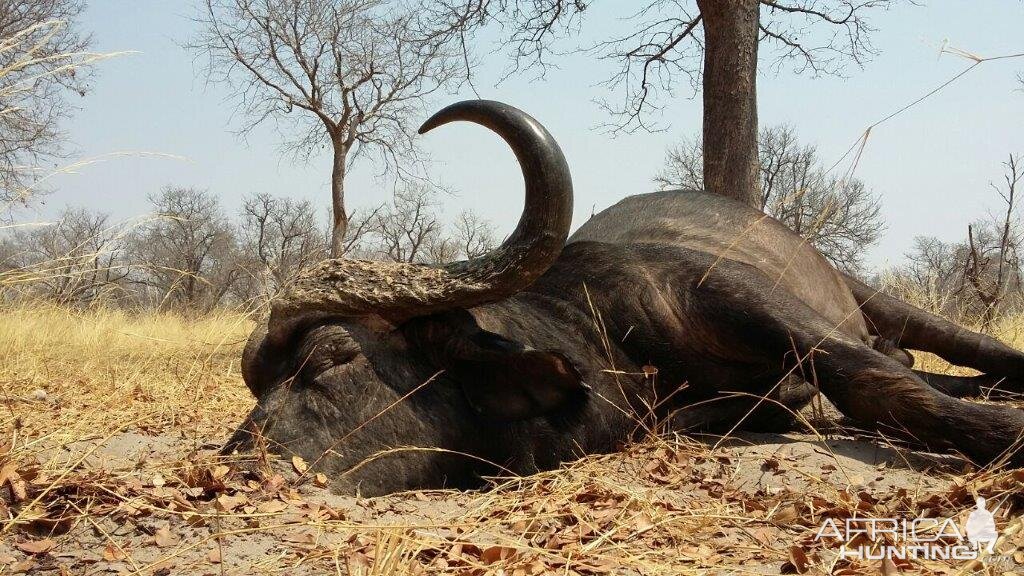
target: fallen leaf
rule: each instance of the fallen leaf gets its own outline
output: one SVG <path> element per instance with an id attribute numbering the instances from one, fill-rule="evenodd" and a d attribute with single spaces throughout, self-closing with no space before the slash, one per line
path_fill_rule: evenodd
<path id="1" fill-rule="evenodd" d="M 492 546 L 483 550 L 480 555 L 481 560 L 486 564 L 492 564 L 501 560 L 504 560 L 512 558 L 516 555 L 516 550 L 513 548 L 501 546 Z"/>
<path id="2" fill-rule="evenodd" d="M 224 512 L 230 512 L 243 505 L 249 502 L 248 497 L 244 494 L 239 494 L 232 496 L 225 494 L 220 496 L 216 500 L 218 509 Z"/>
<path id="3" fill-rule="evenodd" d="M 108 542 L 105 547 L 102 556 L 103 559 L 108 562 L 116 562 L 121 561 L 127 558 L 127 554 L 121 549 L 116 546 L 112 543 Z"/>
<path id="4" fill-rule="evenodd" d="M 166 481 L 162 475 L 156 473 L 151 481 L 152 486 L 157 487 L 161 487 L 165 485 Z"/>
<path id="5" fill-rule="evenodd" d="M 190 512 L 184 514 L 183 518 L 188 525 L 193 527 L 204 526 L 206 523 L 206 517 L 202 514 L 194 512 Z"/>
<path id="6" fill-rule="evenodd" d="M 361 552 L 356 551 L 354 552 L 349 552 L 346 557 L 346 566 L 348 574 L 363 574 L 368 573 L 370 565 L 370 560 Z"/>
<path id="7" fill-rule="evenodd" d="M 294 468 L 299 474 L 303 474 L 307 471 L 309 467 L 305 460 L 299 455 L 294 455 L 291 461 Z"/>
<path id="8" fill-rule="evenodd" d="M 169 526 L 164 525 L 157 529 L 153 536 L 154 543 L 159 547 L 169 547 L 177 545 L 180 541 L 179 537 L 171 532 Z"/>
<path id="9" fill-rule="evenodd" d="M 219 549 L 211 549 L 207 554 L 207 558 L 210 563 L 218 564 L 222 562 L 222 557 L 221 553 Z"/>
<path id="10" fill-rule="evenodd" d="M 7 482 L 14 477 L 20 477 L 17 472 L 17 468 L 16 464 L 12 462 L 8 462 L 3 465 L 0 469 L 0 485 Z"/>
<path id="11" fill-rule="evenodd" d="M 210 472 L 211 478 L 215 481 L 219 481 L 226 477 L 230 471 L 229 467 L 225 465 L 216 465 Z"/>
<path id="12" fill-rule="evenodd" d="M 641 534 L 650 530 L 656 525 L 651 517 L 646 513 L 642 513 L 637 516 L 634 523 L 635 528 L 638 534 Z"/>
<path id="13" fill-rule="evenodd" d="M 10 566 L 11 573 L 16 574 L 25 574 L 33 572 L 36 564 L 33 559 L 30 558 L 23 561 L 17 563 Z"/>
<path id="14" fill-rule="evenodd" d="M 27 498 L 27 484 L 18 472 L 15 463 L 6 463 L 0 470 L 0 486 L 6 483 L 10 486 L 11 494 L 15 503 L 24 502 Z"/>
<path id="15" fill-rule="evenodd" d="M 344 519 L 344 513 L 328 505 L 324 504 L 321 509 L 322 513 L 326 515 L 329 519 L 334 520 L 339 520 Z"/>
<path id="16" fill-rule="evenodd" d="M 270 500 L 272 501 L 263 502 L 256 508 L 258 512 L 265 514 L 274 514 L 279 513 L 288 508 L 288 504 L 279 500 Z"/>
<path id="17" fill-rule="evenodd" d="M 275 492 L 281 489 L 286 483 L 285 478 L 280 474 L 274 474 L 271 478 L 267 479 L 264 485 L 264 489 L 269 492 Z"/>
<path id="18" fill-rule="evenodd" d="M 41 539 L 43 540 L 26 541 L 15 544 L 15 547 L 23 552 L 33 555 L 42 555 L 47 553 L 56 547 L 56 542 L 51 539 Z"/>
<path id="19" fill-rule="evenodd" d="M 770 547 L 774 541 L 774 533 L 768 529 L 763 527 L 758 528 L 751 528 L 748 532 L 759 544 L 765 547 Z"/>
<path id="20" fill-rule="evenodd" d="M 792 504 L 779 508 L 771 518 L 774 522 L 784 525 L 789 525 L 796 521 L 799 517 L 799 512 L 795 505 Z"/>
<path id="21" fill-rule="evenodd" d="M 782 568 L 783 573 L 794 573 L 802 574 L 807 573 L 810 565 L 810 561 L 803 549 L 798 546 L 791 546 L 788 551 L 789 555 L 789 560 Z"/>
<path id="22" fill-rule="evenodd" d="M 314 478 L 314 481 L 317 486 L 324 487 L 328 486 L 328 479 L 326 475 L 322 473 L 317 473 Z"/>
<path id="23" fill-rule="evenodd" d="M 882 576 L 894 576 L 900 573 L 900 571 L 894 562 L 889 558 L 884 558 L 881 563 L 880 572 Z"/>

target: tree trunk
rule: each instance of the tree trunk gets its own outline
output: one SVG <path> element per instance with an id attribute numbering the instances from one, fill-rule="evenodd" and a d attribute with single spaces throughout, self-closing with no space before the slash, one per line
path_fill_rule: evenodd
<path id="1" fill-rule="evenodd" d="M 703 19 L 705 44 L 703 82 L 703 153 L 705 190 L 731 197 L 760 209 L 758 162 L 756 81 L 759 13 L 759 0 L 696 0 Z"/>
<path id="2" fill-rule="evenodd" d="M 345 240 L 348 223 L 348 218 L 345 207 L 344 190 L 344 181 L 346 174 L 346 166 L 348 147 L 338 141 L 333 144 L 333 162 L 331 180 L 332 208 L 332 226 L 330 256 L 336 258 L 343 256 L 345 249 Z"/>

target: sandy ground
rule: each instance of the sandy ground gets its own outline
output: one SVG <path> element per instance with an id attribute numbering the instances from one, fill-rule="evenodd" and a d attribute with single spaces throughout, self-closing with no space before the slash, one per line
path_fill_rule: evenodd
<path id="1" fill-rule="evenodd" d="M 323 574 L 452 573 L 467 574 L 626 574 L 685 573 L 752 574 L 825 570 L 830 555 L 815 552 L 807 540 L 814 532 L 814 510 L 847 505 L 866 511 L 898 499 L 919 503 L 932 499 L 953 510 L 963 503 L 949 497 L 964 485 L 952 479 L 965 465 L 955 457 L 912 454 L 868 441 L 839 438 L 824 440 L 801 434 L 743 434 L 712 449 L 718 440 L 644 443 L 623 453 L 587 459 L 555 474 L 506 481 L 495 489 L 477 492 L 419 492 L 372 499 L 336 495 L 316 486 L 315 476 L 301 483 L 293 466 L 280 463 L 263 475 L 235 473 L 215 460 L 212 449 L 184 436 L 123 434 L 106 439 L 77 442 L 39 457 L 49 470 L 72 470 L 79 483 L 60 483 L 40 500 L 49 503 L 49 518 L 4 534 L 0 557 L 9 572 L 48 574 Z M 806 549 L 821 566 L 800 566 L 791 548 Z M 63 504 L 65 520 L 52 521 L 54 508 Z M 50 549 L 35 554 L 30 544 L 41 542 Z M 576 546 L 577 554 L 567 554 L 560 541 Z"/>

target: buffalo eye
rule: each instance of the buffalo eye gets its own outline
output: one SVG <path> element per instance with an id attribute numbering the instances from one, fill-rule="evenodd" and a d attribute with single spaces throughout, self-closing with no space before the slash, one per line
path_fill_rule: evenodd
<path id="1" fill-rule="evenodd" d="M 345 328 L 332 324 L 326 324 L 309 329 L 300 341 L 293 360 L 295 372 L 304 376 L 307 380 L 312 381 L 328 369 L 351 362 L 360 352 L 360 347 Z"/>

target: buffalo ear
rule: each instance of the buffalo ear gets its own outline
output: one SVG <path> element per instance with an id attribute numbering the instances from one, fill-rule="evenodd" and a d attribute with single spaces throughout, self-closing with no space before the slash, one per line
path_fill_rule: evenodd
<path id="1" fill-rule="evenodd" d="M 516 352 L 503 352 L 480 351 L 472 356 L 455 359 L 451 364 L 450 372 L 461 384 L 467 399 L 476 412 L 484 418 L 506 421 L 528 419 L 580 404 L 586 397 L 589 387 L 583 381 L 575 366 L 559 351 L 523 350 Z"/>
<path id="2" fill-rule="evenodd" d="M 441 368 L 460 384 L 469 403 L 477 414 L 486 419 L 509 421 L 529 419 L 582 404 L 590 389 L 573 363 L 566 355 L 558 351 L 530 349 L 519 343 L 480 328 L 467 312 L 449 313 L 412 322 L 405 329 L 405 334 Z"/>

